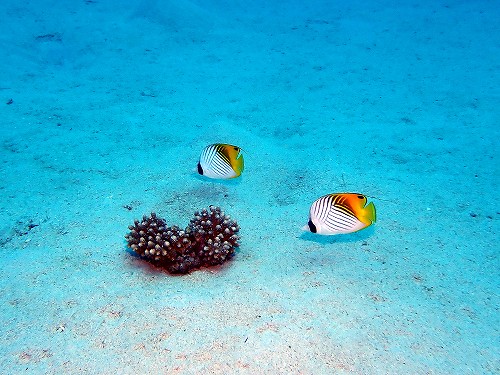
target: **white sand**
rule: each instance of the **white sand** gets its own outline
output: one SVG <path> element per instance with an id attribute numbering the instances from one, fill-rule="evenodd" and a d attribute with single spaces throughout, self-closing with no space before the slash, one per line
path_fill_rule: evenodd
<path id="1" fill-rule="evenodd" d="M 220 1 L 178 1 L 80 2 L 62 7 L 58 1 L 2 1 L 0 5 L 0 104 L 2 119 L 0 138 L 0 265 L 1 373 L 106 374 L 499 374 L 498 152 L 499 54 L 498 6 L 492 1 L 423 4 L 382 2 L 376 7 L 363 2 L 301 6 L 290 2 L 272 6 L 263 1 L 252 7 Z M 241 224 L 242 244 L 233 260 L 218 269 L 197 271 L 185 276 L 173 276 L 150 267 L 126 250 L 124 236 L 134 219 L 155 210 L 171 224 L 186 225 L 195 210 L 219 204 Z M 375 226 L 354 235 L 323 237 L 301 232 L 312 201 L 323 194 L 350 190 L 374 197 L 379 219 Z M 207 180 L 193 173 L 200 150 L 212 141 L 237 144 L 245 150 L 246 169 L 241 179 L 225 182 Z"/>

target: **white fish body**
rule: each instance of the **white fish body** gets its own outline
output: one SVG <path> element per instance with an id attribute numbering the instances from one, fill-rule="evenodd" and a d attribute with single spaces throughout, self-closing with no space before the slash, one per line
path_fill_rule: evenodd
<path id="1" fill-rule="evenodd" d="M 375 207 L 372 202 L 366 205 L 367 201 L 365 195 L 354 193 L 342 193 L 340 194 L 329 194 L 318 199 L 311 205 L 308 224 L 302 229 L 315 233 L 323 235 L 330 235 L 345 234 L 355 232 L 370 226 L 376 219 Z"/>
<path id="2" fill-rule="evenodd" d="M 239 176 L 243 170 L 243 158 L 240 147 L 226 144 L 213 144 L 204 148 L 201 154 L 197 167 L 198 173 L 207 177 L 215 179 L 231 179 Z"/>

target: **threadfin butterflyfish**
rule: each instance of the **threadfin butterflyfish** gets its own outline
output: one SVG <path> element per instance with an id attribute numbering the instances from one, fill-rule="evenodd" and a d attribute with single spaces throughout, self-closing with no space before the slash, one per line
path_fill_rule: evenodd
<path id="1" fill-rule="evenodd" d="M 200 175 L 215 179 L 231 179 L 240 176 L 244 168 L 244 161 L 241 148 L 237 146 L 226 144 L 211 144 L 203 149 L 197 166 L 197 170 Z"/>
<path id="2" fill-rule="evenodd" d="M 376 211 L 373 202 L 367 203 L 367 198 L 365 195 L 356 193 L 337 193 L 323 196 L 313 202 L 310 208 L 309 219 L 308 224 L 302 228 L 316 234 L 329 235 L 344 234 L 356 232 L 369 226 L 376 221 Z"/>

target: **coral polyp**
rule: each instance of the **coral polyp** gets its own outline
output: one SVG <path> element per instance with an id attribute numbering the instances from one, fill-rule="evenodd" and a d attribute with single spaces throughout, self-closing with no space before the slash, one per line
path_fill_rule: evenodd
<path id="1" fill-rule="evenodd" d="M 126 236 L 128 247 L 148 261 L 173 273 L 187 273 L 196 268 L 205 267 L 221 264 L 233 256 L 239 240 L 239 225 L 227 215 L 218 207 L 211 206 L 207 209 L 197 211 L 187 227 L 183 230 L 177 226 L 167 226 L 166 221 L 153 213 L 148 217 L 144 216 L 141 221 L 135 220 L 133 225 L 129 226 L 130 231 Z"/>
<path id="2" fill-rule="evenodd" d="M 197 253 L 203 264 L 210 265 L 215 265 L 220 264 L 233 255 L 236 247 L 239 247 L 238 242 L 239 238 L 237 234 L 239 230 L 239 225 L 228 216 L 218 207 L 210 206 L 208 210 L 204 209 L 200 212 L 196 212 L 194 217 L 190 222 L 186 230 L 193 235 L 196 241 Z"/>
<path id="3" fill-rule="evenodd" d="M 162 219 L 157 217 L 155 213 L 151 213 L 150 217 L 143 216 L 142 221 L 136 220 L 134 221 L 134 225 L 129 226 L 130 232 L 126 237 L 128 241 L 128 246 L 142 257 L 154 261 L 160 260 L 163 248 L 162 239 L 162 235 L 165 231 L 166 227 L 166 222 Z"/>

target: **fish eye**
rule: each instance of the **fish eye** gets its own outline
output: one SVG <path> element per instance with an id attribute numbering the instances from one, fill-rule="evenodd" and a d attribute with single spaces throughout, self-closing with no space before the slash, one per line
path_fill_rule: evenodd
<path id="1" fill-rule="evenodd" d="M 239 151 L 241 149 L 239 147 L 235 146 L 233 147 L 235 151 Z"/>
<path id="2" fill-rule="evenodd" d="M 356 196 L 360 199 L 363 199 L 366 198 L 362 195 L 361 195 Z"/>

